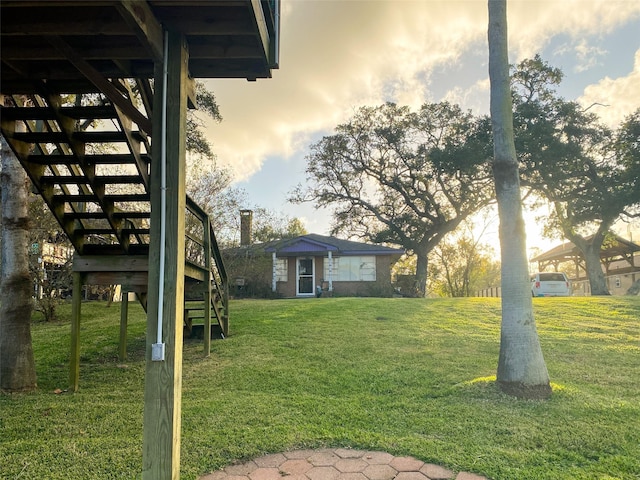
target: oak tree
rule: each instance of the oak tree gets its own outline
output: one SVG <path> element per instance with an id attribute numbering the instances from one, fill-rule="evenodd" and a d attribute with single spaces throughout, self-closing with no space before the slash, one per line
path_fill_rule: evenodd
<path id="1" fill-rule="evenodd" d="M 640 109 L 628 117 L 619 128 L 613 131 L 601 124 L 596 114 L 575 102 L 568 101 L 558 96 L 554 89 L 562 81 L 562 72 L 537 57 L 520 62 L 512 74 L 516 148 L 522 168 L 522 183 L 551 204 L 551 213 L 546 220 L 545 231 L 558 232 L 577 246 L 585 260 L 585 266 L 593 295 L 609 295 L 600 259 L 601 248 L 614 223 L 620 219 L 637 216 L 640 205 L 640 185 L 638 181 L 640 170 L 639 148 L 640 140 Z"/>
<path id="2" fill-rule="evenodd" d="M 490 173 L 488 166 L 489 125 L 486 119 L 476 117 L 447 102 L 425 104 L 415 113 L 407 107 L 389 103 L 373 107 L 360 107 L 348 122 L 337 126 L 333 135 L 326 136 L 312 146 L 307 159 L 307 186 L 298 186 L 290 199 L 295 202 L 309 201 L 320 207 L 333 208 L 332 234 L 343 234 L 373 242 L 400 245 L 416 256 L 416 289 L 423 296 L 426 289 L 428 255 L 446 234 L 454 230 L 466 218 L 491 202 Z"/>

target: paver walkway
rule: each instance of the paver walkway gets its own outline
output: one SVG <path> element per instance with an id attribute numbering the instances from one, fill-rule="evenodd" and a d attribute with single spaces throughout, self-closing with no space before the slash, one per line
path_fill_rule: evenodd
<path id="1" fill-rule="evenodd" d="M 283 480 L 286 476 L 286 480 L 487 480 L 486 477 L 466 472 L 455 473 L 438 465 L 425 463 L 412 457 L 397 457 L 384 452 L 355 450 L 339 448 L 341 449 L 300 450 L 268 455 L 242 464 L 232 465 L 204 476 L 199 480 Z"/>

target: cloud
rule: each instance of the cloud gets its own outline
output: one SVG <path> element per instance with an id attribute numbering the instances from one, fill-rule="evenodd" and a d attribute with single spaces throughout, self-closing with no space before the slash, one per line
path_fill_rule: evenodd
<path id="1" fill-rule="evenodd" d="M 347 120 L 360 105 L 395 101 L 415 108 L 427 101 L 440 101 L 432 93 L 433 71 L 455 66 L 470 49 L 486 48 L 487 10 L 486 0 L 449 1 L 297 0 L 283 1 L 280 70 L 274 71 L 273 78 L 249 82 L 241 80 L 207 80 L 218 100 L 224 120 L 208 127 L 208 135 L 214 143 L 219 163 L 232 166 L 239 180 L 249 178 L 260 169 L 267 158 L 299 159 L 311 138 L 330 133 L 336 125 Z M 514 62 L 538 52 L 559 32 L 568 33 L 575 48 L 582 51 L 585 59 L 598 52 L 580 39 L 588 33 L 605 34 L 629 19 L 640 16 L 640 2 L 608 0 L 522 1 L 509 1 L 509 30 Z M 479 79 L 468 80 L 460 87 L 456 78 L 446 78 L 449 99 L 463 99 L 465 108 L 486 107 L 488 91 L 485 66 Z"/>
<path id="2" fill-rule="evenodd" d="M 462 106 L 466 110 L 471 110 L 476 113 L 488 113 L 489 109 L 489 98 L 490 84 L 488 76 L 477 81 L 471 86 L 465 89 L 457 86 L 451 89 L 443 96 L 442 100 Z"/>
<path id="3" fill-rule="evenodd" d="M 509 41 L 510 47 L 516 54 L 518 60 L 531 57 L 545 47 L 554 35 L 561 33 L 567 35 L 575 42 L 582 43 L 584 35 L 595 35 L 600 36 L 610 33 L 618 27 L 640 17 L 640 3 L 634 0 L 565 0 L 561 2 L 543 0 L 534 2 L 527 0 L 515 0 L 508 3 Z"/>
<path id="4" fill-rule="evenodd" d="M 584 90 L 584 94 L 577 100 L 586 108 L 595 104 L 599 104 L 597 112 L 603 122 L 610 126 L 615 127 L 619 125 L 624 119 L 627 116 L 640 107 L 640 49 L 636 51 L 633 70 L 626 76 L 613 79 L 606 77 L 595 84 L 589 86 Z"/>
<path id="5" fill-rule="evenodd" d="M 595 45 L 589 45 L 586 39 L 580 39 L 577 43 L 573 42 L 572 44 L 565 43 L 555 49 L 553 53 L 558 56 L 565 55 L 573 55 L 576 61 L 576 65 L 572 68 L 574 73 L 581 73 L 589 70 L 597 66 L 601 65 L 602 59 L 609 53 L 607 50 Z"/>
<path id="6" fill-rule="evenodd" d="M 589 45 L 585 40 L 581 40 L 576 47 L 577 66 L 574 68 L 574 72 L 579 73 L 589 70 L 599 64 L 599 59 L 608 53 L 606 50 L 596 46 Z"/>
<path id="7" fill-rule="evenodd" d="M 472 2 L 471 7 L 461 12 L 441 2 L 427 2 L 291 1 L 283 12 L 282 25 L 281 68 L 275 71 L 272 79 L 248 83 L 238 80 L 211 80 L 206 83 L 216 94 L 224 119 L 221 124 L 211 125 L 208 131 L 214 142 L 219 162 L 233 167 L 239 179 L 246 178 L 256 172 L 268 154 L 290 158 L 314 132 L 327 132 L 350 117 L 357 106 L 392 101 L 417 107 L 426 100 L 429 73 L 436 65 L 455 62 L 469 43 L 483 38 L 486 25 L 477 22 L 477 17 L 485 14 L 486 5 Z"/>

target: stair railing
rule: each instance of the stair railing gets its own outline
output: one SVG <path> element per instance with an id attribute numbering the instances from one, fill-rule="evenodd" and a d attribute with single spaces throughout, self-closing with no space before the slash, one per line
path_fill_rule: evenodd
<path id="1" fill-rule="evenodd" d="M 209 272 L 209 281 L 206 288 L 214 290 L 214 295 L 210 296 L 212 304 L 216 302 L 216 295 L 221 303 L 221 308 L 212 305 L 216 311 L 223 335 L 227 337 L 229 330 L 229 280 L 211 221 L 207 213 L 187 195 L 186 204 L 187 211 L 186 240 L 186 261 L 199 266 Z M 208 336 L 205 332 L 205 343 Z M 192 218 L 193 223 L 189 224 Z"/>

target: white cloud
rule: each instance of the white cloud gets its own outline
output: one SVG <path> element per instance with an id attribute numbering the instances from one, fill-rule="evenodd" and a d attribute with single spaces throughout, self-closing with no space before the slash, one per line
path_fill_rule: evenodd
<path id="1" fill-rule="evenodd" d="M 565 43 L 554 50 L 554 55 L 574 55 L 576 60 L 576 65 L 573 69 L 573 73 L 581 73 L 589 70 L 601 64 L 603 57 L 610 53 L 606 50 L 596 45 L 589 45 L 586 39 L 581 39 L 576 42 L 569 43 Z"/>
<path id="2" fill-rule="evenodd" d="M 214 141 L 219 163 L 232 165 L 240 179 L 248 177 L 259 169 L 267 154 L 290 158 L 313 132 L 328 131 L 351 116 L 355 107 L 365 104 L 376 104 L 389 100 L 417 107 L 425 101 L 428 73 L 434 66 L 447 62 L 454 63 L 469 43 L 483 37 L 486 26 L 476 18 L 484 15 L 485 5 L 472 2 L 471 7 L 461 12 L 442 2 L 422 2 L 290 1 L 283 13 L 282 25 L 281 68 L 271 79 L 248 83 L 238 80 L 211 80 L 209 84 L 219 101 L 224 119 L 221 124 L 211 126 L 209 131 Z"/>
<path id="3" fill-rule="evenodd" d="M 208 129 L 220 163 L 232 166 L 240 179 L 246 179 L 259 170 L 267 157 L 272 156 L 288 159 L 301 158 L 312 135 L 325 134 L 350 117 L 357 106 L 391 100 L 416 108 L 426 101 L 440 101 L 429 91 L 432 70 L 457 64 L 464 53 L 486 43 L 487 9 L 486 0 L 412 1 L 283 0 L 280 70 L 274 71 L 273 78 L 252 83 L 241 80 L 208 80 L 219 102 L 224 120 Z M 601 53 L 580 39 L 587 33 L 605 34 L 629 19 L 640 15 L 640 1 L 599 0 L 547 1 L 514 0 L 509 2 L 509 30 L 514 62 L 538 52 L 558 32 L 569 34 L 571 44 L 586 58 Z M 452 77 L 447 99 L 462 99 L 465 107 L 486 110 L 488 87 L 485 67 L 481 77 L 464 90 Z"/>
<path id="4" fill-rule="evenodd" d="M 466 110 L 469 109 L 477 113 L 489 113 L 489 98 L 490 84 L 488 76 L 486 78 L 478 80 L 470 87 L 466 89 L 457 86 L 448 91 L 444 96 L 442 100 L 459 105 Z"/>
<path id="5" fill-rule="evenodd" d="M 510 48 L 515 52 L 518 60 L 532 56 L 546 46 L 552 37 L 559 33 L 563 33 L 580 43 L 584 35 L 605 35 L 621 25 L 640 16 L 640 2 L 633 0 L 565 0 L 561 2 L 545 0 L 538 1 L 522 0 L 513 0 L 508 3 L 509 38 Z"/>
<path id="6" fill-rule="evenodd" d="M 626 76 L 613 79 L 606 77 L 597 83 L 586 88 L 583 95 L 578 100 L 585 108 L 595 104 L 599 104 L 604 106 L 598 106 L 597 111 L 603 122 L 613 127 L 617 126 L 628 115 L 640 107 L 640 48 L 635 55 L 635 60 L 633 70 Z"/>
<path id="7" fill-rule="evenodd" d="M 601 58 L 608 53 L 606 50 L 596 46 L 588 45 L 586 41 L 582 39 L 576 47 L 576 54 L 578 63 L 574 70 L 575 72 L 579 73 L 590 69 L 599 64 Z"/>

